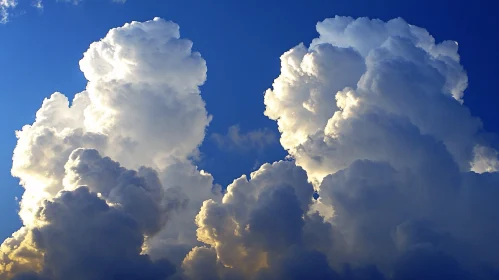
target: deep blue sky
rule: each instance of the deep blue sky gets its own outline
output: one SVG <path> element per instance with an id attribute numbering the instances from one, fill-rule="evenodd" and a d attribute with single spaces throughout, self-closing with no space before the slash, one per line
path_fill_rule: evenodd
<path id="1" fill-rule="evenodd" d="M 129 0 L 123 5 L 101 0 L 86 0 L 78 6 L 58 3 L 54 0 L 44 0 L 45 10 L 41 13 L 33 9 L 26 9 L 26 13 L 12 18 L 8 24 L 0 26 L 0 97 L 0 179 L 2 183 L 0 192 L 0 240 L 8 236 L 19 227 L 14 197 L 23 193 L 17 181 L 10 177 L 12 151 L 15 145 L 14 131 L 33 121 L 35 113 L 43 99 L 56 90 L 71 96 L 84 89 L 86 82 L 77 64 L 90 43 L 103 37 L 109 29 L 133 20 L 142 21 L 158 16 L 180 24 L 182 37 L 189 38 L 208 63 L 208 81 L 202 88 L 202 95 L 207 104 L 207 111 L 215 117 L 208 129 L 208 136 L 212 133 L 226 133 L 228 126 L 239 124 L 243 132 L 265 127 L 276 131 L 276 125 L 264 116 L 263 93 L 279 74 L 279 58 L 282 53 L 301 42 L 309 43 L 316 36 L 315 23 L 326 18 L 341 15 L 356 17 L 365 16 L 387 20 L 396 17 L 402 17 L 411 24 L 426 28 L 439 41 L 449 39 L 458 41 L 463 65 L 468 71 L 470 85 L 465 95 L 465 104 L 470 107 L 473 114 L 481 117 L 488 131 L 499 132 L 499 43 L 499 5 L 496 0 L 461 1 L 449 0 L 383 0 L 301 0 L 276 1 L 268 0 L 212 0 Z M 255 164 L 282 159 L 285 153 L 277 142 L 262 153 L 229 153 L 219 150 L 213 141 L 207 139 L 201 148 L 204 156 L 198 166 L 214 174 L 216 182 L 226 185 L 235 178 L 252 170 Z"/>

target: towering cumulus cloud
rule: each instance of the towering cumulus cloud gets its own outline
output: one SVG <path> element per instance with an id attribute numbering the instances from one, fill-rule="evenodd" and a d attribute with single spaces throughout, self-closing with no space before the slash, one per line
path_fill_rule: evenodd
<path id="1" fill-rule="evenodd" d="M 499 233 L 499 209 L 495 201 L 499 195 L 499 180 L 497 152 L 485 139 L 480 120 L 472 116 L 462 102 L 467 84 L 467 75 L 460 64 L 457 43 L 452 41 L 437 43 L 426 30 L 408 24 L 401 19 L 386 21 L 337 17 L 318 23 L 317 28 L 320 36 L 307 47 L 301 43 L 281 56 L 281 74 L 265 94 L 266 115 L 277 122 L 281 135 L 281 142 L 295 162 L 283 162 L 263 166 L 248 179 L 243 177 L 233 182 L 221 202 L 206 201 L 196 219 L 199 239 L 209 246 L 195 248 L 183 262 L 185 273 L 195 279 L 395 279 L 496 279 L 499 275 L 499 247 L 495 241 Z M 311 201 L 314 188 L 321 195 L 317 201 Z M 210 271 L 209 275 L 199 271 Z"/>
<path id="2" fill-rule="evenodd" d="M 24 226 L 1 245 L 0 278 L 23 280 L 155 279 L 187 280 L 215 279 L 251 280 L 284 279 L 393 280 L 450 279 L 454 280 L 495 279 L 499 278 L 499 207 L 496 201 L 499 194 L 498 152 L 482 130 L 481 123 L 463 104 L 467 77 L 459 61 L 457 42 L 436 43 L 427 31 L 397 19 L 389 21 L 336 17 L 317 24 L 319 35 L 308 47 L 300 43 L 281 57 L 281 74 L 265 94 L 266 116 L 277 121 L 283 146 L 289 153 L 289 159 L 264 165 L 248 177 L 242 176 L 228 186 L 223 196 L 210 174 L 196 168 L 190 160 L 196 157 L 210 120 L 198 88 L 206 80 L 206 64 L 199 54 L 191 51 L 192 42 L 180 38 L 178 25 L 157 18 L 150 22 L 128 24 L 110 31 L 105 38 L 91 45 L 79 64 L 89 83 L 72 101 L 58 92 L 45 100 L 33 124 L 19 130 L 12 171 L 25 188 L 20 213 Z"/>
<path id="3" fill-rule="evenodd" d="M 205 198 L 217 200 L 220 193 L 213 184 L 211 175 L 194 167 L 188 159 L 196 156 L 211 117 L 207 113 L 198 88 L 206 79 L 206 65 L 200 54 L 191 51 L 192 41 L 181 39 L 177 24 L 157 18 L 144 23 L 134 22 L 109 31 L 105 38 L 92 44 L 79 64 L 88 82 L 86 90 L 76 95 L 71 103 L 62 93 L 55 93 L 43 102 L 34 123 L 17 132 L 18 142 L 14 152 L 12 174 L 20 178 L 25 191 L 21 201 L 21 217 L 25 226 L 2 244 L 1 274 L 3 280 L 17 274 L 43 279 L 162 279 L 175 272 L 174 264 L 165 260 L 164 254 L 170 252 L 171 259 L 183 259 L 186 253 L 197 243 L 194 219 Z"/>

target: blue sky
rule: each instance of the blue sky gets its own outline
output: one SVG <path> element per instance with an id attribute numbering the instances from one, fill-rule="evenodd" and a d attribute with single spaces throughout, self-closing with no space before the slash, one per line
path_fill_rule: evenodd
<path id="1" fill-rule="evenodd" d="M 284 52 L 301 42 L 307 44 L 318 35 L 314 27 L 318 21 L 337 15 L 357 17 L 364 16 L 386 20 L 400 16 L 409 23 L 426 28 L 438 41 L 450 39 L 459 42 L 460 61 L 468 73 L 469 85 L 464 98 L 473 115 L 480 116 L 488 132 L 499 132 L 499 85 L 496 80 L 499 75 L 499 38 L 497 34 L 499 19 L 496 14 L 499 4 L 494 0 L 472 1 L 401 1 L 397 0 L 375 1 L 371 0 L 335 1 L 316 0 L 310 1 L 231 1 L 227 0 L 213 1 L 128 0 L 124 5 L 106 1 L 88 0 L 78 5 L 45 0 L 43 12 L 27 7 L 23 13 L 19 10 L 8 23 L 0 26 L 0 80 L 1 103 L 0 107 L 0 179 L 3 183 L 0 192 L 0 237 L 5 238 L 19 227 L 15 197 L 22 193 L 17 180 L 11 177 L 12 152 L 16 142 L 14 131 L 33 121 L 35 113 L 44 98 L 57 90 L 71 97 L 85 88 L 86 81 L 77 64 L 89 44 L 105 36 L 108 30 L 133 20 L 146 21 L 156 16 L 179 23 L 182 36 L 194 41 L 194 50 L 199 51 L 208 64 L 208 80 L 201 88 L 208 112 L 214 116 L 208 130 L 206 139 L 201 149 L 202 155 L 197 165 L 213 174 L 216 182 L 225 185 L 242 174 L 247 174 L 262 163 L 282 159 L 286 154 L 278 141 L 266 146 L 263 151 L 249 151 L 229 152 L 219 147 L 209 136 L 214 133 L 225 134 L 230 126 L 239 125 L 242 133 L 268 127 L 278 138 L 277 125 L 264 115 L 263 93 L 280 73 L 279 57 Z"/>

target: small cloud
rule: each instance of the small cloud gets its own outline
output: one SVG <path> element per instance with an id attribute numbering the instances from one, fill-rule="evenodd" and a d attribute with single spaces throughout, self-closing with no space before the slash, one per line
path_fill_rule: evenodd
<path id="1" fill-rule="evenodd" d="M 75 5 L 77 5 L 85 0 L 55 0 L 58 2 L 62 2 L 71 3 Z M 124 3 L 127 1 L 125 0 L 111 0 L 111 2 L 118 3 Z M 40 1 L 41 3 L 41 0 Z"/>
<path id="2" fill-rule="evenodd" d="M 16 7 L 18 3 L 17 4 L 17 0 L 0 0 L 0 23 L 6 23 L 10 20 L 9 19 L 10 10 Z"/>
<path id="3" fill-rule="evenodd" d="M 250 131 L 246 133 L 241 133 L 239 125 L 234 125 L 229 127 L 226 135 L 215 133 L 212 134 L 211 137 L 221 150 L 235 150 L 243 152 L 247 152 L 251 150 L 256 150 L 260 152 L 265 149 L 265 147 L 274 143 L 277 141 L 277 137 L 274 132 L 267 128 Z"/>
<path id="4" fill-rule="evenodd" d="M 73 3 L 71 4 L 77 5 L 81 2 L 83 1 L 81 0 L 55 0 L 58 2 Z"/>
<path id="5" fill-rule="evenodd" d="M 32 5 L 34 7 L 40 10 L 43 10 L 44 6 L 43 5 L 42 0 L 37 0 L 33 2 Z"/>
<path id="6" fill-rule="evenodd" d="M 31 7 L 43 12 L 44 6 L 43 0 L 33 0 L 29 1 L 27 0 L 23 1 L 15 0 L 0 0 L 0 24 L 5 24 L 9 22 L 11 17 L 15 14 L 16 15 L 24 14 L 27 12 L 22 8 L 27 6 L 31 2 Z M 59 2 L 68 3 L 75 5 L 81 4 L 85 0 L 55 0 L 55 2 Z M 124 4 L 127 0 L 108 0 L 114 3 Z M 24 3 L 26 6 L 23 6 Z"/>

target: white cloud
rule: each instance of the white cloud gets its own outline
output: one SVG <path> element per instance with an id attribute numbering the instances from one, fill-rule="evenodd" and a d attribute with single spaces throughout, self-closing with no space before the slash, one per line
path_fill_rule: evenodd
<path id="1" fill-rule="evenodd" d="M 317 27 L 320 37 L 314 40 L 308 49 L 300 45 L 281 56 L 282 73 L 265 95 L 266 115 L 277 121 L 282 134 L 281 143 L 318 182 L 324 176 L 346 167 L 359 156 L 366 159 L 378 160 L 386 154 L 367 156 L 377 151 L 371 148 L 374 143 L 363 145 L 355 144 L 350 137 L 357 138 L 358 131 L 347 132 L 347 124 L 358 118 L 358 114 L 368 114 L 373 111 L 381 111 L 406 119 L 424 134 L 430 135 L 443 142 L 463 170 L 469 170 L 476 134 L 482 129 L 480 120 L 471 116 L 468 109 L 461 104 L 463 92 L 467 84 L 467 76 L 459 62 L 456 42 L 448 41 L 437 44 L 426 30 L 407 24 L 401 18 L 385 22 L 374 20 L 338 17 L 318 23 Z M 366 136 L 373 132 L 366 132 Z"/>
<path id="2" fill-rule="evenodd" d="M 211 175 L 194 167 L 188 158 L 198 155 L 197 150 L 205 135 L 205 129 L 210 120 L 198 88 L 206 79 L 206 64 L 199 53 L 192 52 L 192 41 L 180 38 L 179 26 L 155 17 L 151 22 L 135 22 L 113 29 L 100 41 L 92 44 L 79 64 L 88 81 L 86 90 L 76 95 L 71 104 L 66 96 L 57 92 L 45 100 L 37 113 L 35 122 L 17 132 L 18 142 L 14 152 L 12 174 L 20 179 L 25 191 L 21 203 L 21 216 L 25 226 L 2 246 L 2 273 L 10 275 L 20 272 L 34 271 L 45 277 L 61 279 L 65 269 L 75 268 L 73 279 L 87 279 L 116 277 L 117 270 L 106 271 L 93 267 L 74 267 L 83 256 L 84 242 L 109 243 L 115 237 L 115 245 L 131 252 L 115 251 L 115 247 L 108 248 L 111 254 L 123 254 L 122 262 L 110 256 L 110 265 L 139 266 L 138 274 L 141 269 L 162 275 L 154 263 L 165 261 L 160 252 L 184 246 L 188 252 L 196 243 L 194 218 L 205 199 L 219 200 L 220 188 L 214 185 Z M 122 230 L 133 235 L 119 246 L 119 229 L 102 240 L 93 235 L 106 231 L 105 224 L 120 223 L 120 219 L 128 226 Z M 74 258 L 58 264 L 54 261 L 66 253 L 60 250 L 74 250 Z M 80 225 L 90 239 L 80 241 L 78 232 L 68 233 Z M 58 243 L 50 238 L 67 231 L 69 236 Z M 95 258 L 99 259 L 101 255 L 96 247 L 91 248 Z M 96 211 L 97 220 L 92 222 L 88 212 Z M 154 261 L 139 254 L 150 251 Z M 44 251 L 45 257 L 40 259 L 39 250 Z M 73 219 L 81 220 L 81 224 L 73 224 Z M 22 252 L 31 252 L 28 258 Z M 156 244 L 154 253 L 151 244 Z"/>
<path id="3" fill-rule="evenodd" d="M 0 23 L 7 23 L 9 20 L 9 16 L 10 10 L 16 7 L 18 3 L 17 0 L 0 0 Z"/>
<path id="4" fill-rule="evenodd" d="M 77 94 L 71 105 L 64 95 L 57 93 L 46 99 L 37 114 L 35 123 L 25 127 L 17 133 L 19 139 L 14 154 L 12 174 L 21 178 L 26 189 L 22 203 L 21 215 L 27 223 L 33 206 L 36 210 L 38 200 L 53 197 L 61 188 L 61 181 L 64 175 L 64 164 L 73 150 L 80 147 L 96 149 L 118 161 L 127 168 L 137 168 L 143 165 L 162 170 L 197 153 L 197 149 L 204 137 L 205 128 L 209 121 L 198 87 L 206 78 L 206 64 L 199 54 L 191 52 L 192 42 L 179 38 L 178 25 L 158 19 L 144 23 L 135 22 L 113 30 L 101 41 L 93 43 L 80 62 L 82 70 L 89 81 L 86 91 Z"/>
<path id="5" fill-rule="evenodd" d="M 9 22 L 10 18 L 11 12 L 15 10 L 19 3 L 27 3 L 32 5 L 30 6 L 39 10 L 44 10 L 44 0 L 0 0 L 0 24 L 4 24 Z M 78 5 L 85 0 L 54 0 L 57 2 L 69 3 L 74 5 Z M 111 2 L 116 3 L 122 4 L 126 3 L 126 0 L 111 0 Z M 31 1 L 31 3 L 28 2 Z"/>
<path id="6" fill-rule="evenodd" d="M 32 6 L 40 10 L 43 10 L 44 6 L 43 5 L 42 0 L 37 0 L 33 2 Z"/>
<path id="7" fill-rule="evenodd" d="M 499 152 L 492 148 L 478 145 L 474 147 L 473 152 L 474 157 L 471 166 L 471 170 L 478 173 L 495 172 L 499 171 Z"/>

